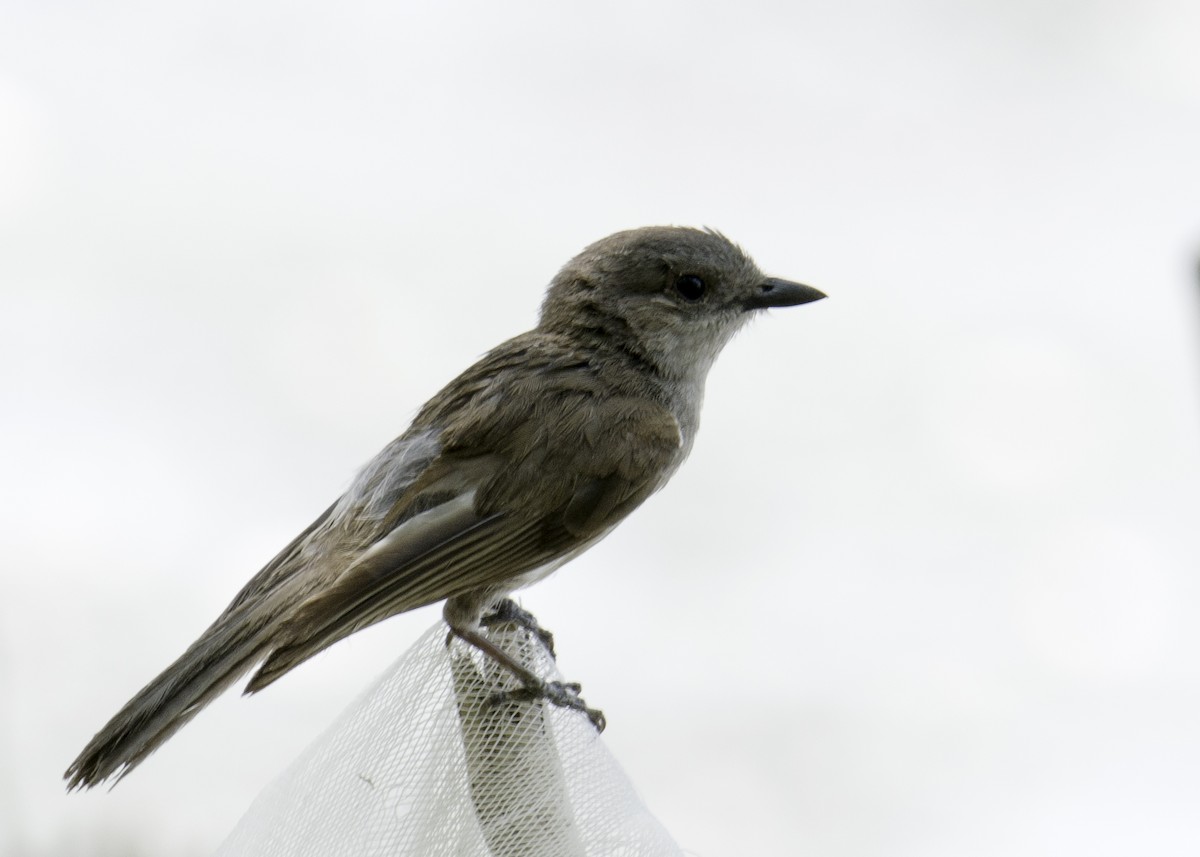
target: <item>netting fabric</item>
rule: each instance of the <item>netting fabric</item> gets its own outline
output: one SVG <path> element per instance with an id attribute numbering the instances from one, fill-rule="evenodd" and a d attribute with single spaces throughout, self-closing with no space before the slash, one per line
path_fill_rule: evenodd
<path id="1" fill-rule="evenodd" d="M 364 857 L 384 854 L 399 857 L 682 857 L 682 852 L 642 803 L 585 714 L 541 702 L 492 701 L 496 692 L 517 686 L 509 672 L 457 638 L 448 640 L 448 628 L 440 622 L 419 640 L 272 784 L 265 789 L 217 852 L 220 857 Z M 532 633 L 514 624 L 490 629 L 489 638 L 539 675 L 559 679 L 550 655 Z"/>

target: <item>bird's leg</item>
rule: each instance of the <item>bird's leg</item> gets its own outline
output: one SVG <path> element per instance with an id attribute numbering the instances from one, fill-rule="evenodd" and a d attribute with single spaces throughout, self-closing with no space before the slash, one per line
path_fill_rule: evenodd
<path id="1" fill-rule="evenodd" d="M 581 690 L 581 684 L 545 680 L 525 667 L 479 632 L 469 628 L 451 626 L 452 632 L 461 639 L 483 652 L 507 669 L 522 682 L 522 687 L 495 693 L 490 701 L 495 705 L 505 701 L 530 701 L 544 699 L 557 706 L 584 712 L 598 732 L 604 731 L 606 723 L 603 713 L 596 709 L 589 708 L 579 695 Z"/>
<path id="2" fill-rule="evenodd" d="M 604 731 L 606 723 L 603 713 L 596 709 L 589 708 L 579 695 L 581 690 L 581 684 L 556 681 L 547 681 L 528 669 L 474 628 L 450 624 L 452 633 L 481 651 L 506 668 L 522 682 L 522 687 L 494 694 L 491 699 L 492 705 L 507 701 L 530 701 L 544 699 L 557 706 L 584 712 L 598 732 Z"/>
<path id="3" fill-rule="evenodd" d="M 524 628 L 536 635 L 552 658 L 556 660 L 556 654 L 554 646 L 554 636 L 552 632 L 540 626 L 535 616 L 530 612 L 521 608 L 512 598 L 504 598 L 495 605 L 493 611 L 482 618 L 480 624 L 485 628 L 490 628 L 496 625 L 512 623 Z"/>

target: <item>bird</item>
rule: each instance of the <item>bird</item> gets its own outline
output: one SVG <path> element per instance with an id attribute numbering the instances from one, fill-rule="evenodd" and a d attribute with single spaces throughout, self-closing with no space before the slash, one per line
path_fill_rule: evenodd
<path id="1" fill-rule="evenodd" d="M 826 297 L 812 286 L 764 275 L 744 250 L 716 230 L 656 225 L 618 232 L 589 245 L 559 270 L 547 288 L 536 326 L 489 351 L 422 406 L 407 430 L 366 463 L 342 496 L 262 568 L 186 651 L 131 699 L 91 740 L 63 774 L 69 791 L 123 778 L 223 691 L 257 666 L 244 693 L 259 692 L 308 659 L 349 635 L 397 614 L 444 601 L 443 618 L 453 633 L 510 667 L 532 695 L 592 712 L 572 696 L 578 685 L 549 687 L 486 640 L 480 625 L 513 592 L 541 579 L 600 540 L 671 478 L 694 446 L 707 374 L 723 347 L 750 318 L 763 310 L 804 304 Z"/>

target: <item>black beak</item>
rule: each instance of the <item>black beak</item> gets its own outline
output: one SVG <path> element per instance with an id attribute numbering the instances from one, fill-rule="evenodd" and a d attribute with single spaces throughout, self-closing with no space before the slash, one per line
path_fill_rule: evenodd
<path id="1" fill-rule="evenodd" d="M 775 278 L 768 278 L 759 285 L 751 296 L 744 301 L 742 308 L 746 311 L 765 308 L 794 306 L 826 298 L 825 293 L 809 286 Z"/>

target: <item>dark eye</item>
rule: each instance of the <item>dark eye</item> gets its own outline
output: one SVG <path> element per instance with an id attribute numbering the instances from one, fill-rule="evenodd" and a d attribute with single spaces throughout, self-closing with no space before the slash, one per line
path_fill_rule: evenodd
<path id="1" fill-rule="evenodd" d="M 683 275 L 676 280 L 675 287 L 678 293 L 686 300 L 690 302 L 694 302 L 699 300 L 703 297 L 706 288 L 704 282 L 700 277 L 693 275 Z"/>

